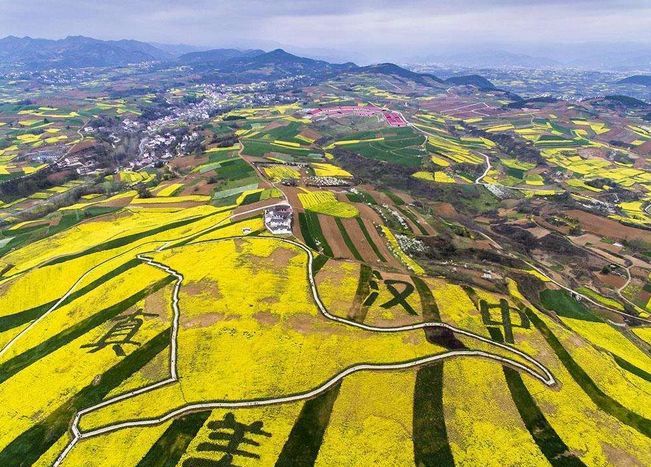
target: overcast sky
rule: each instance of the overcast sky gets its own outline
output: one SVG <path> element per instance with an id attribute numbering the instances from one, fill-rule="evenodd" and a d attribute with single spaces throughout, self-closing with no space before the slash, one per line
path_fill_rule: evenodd
<path id="1" fill-rule="evenodd" d="M 540 53 L 546 43 L 615 42 L 629 41 L 651 43 L 651 0 L 410 0 L 374 1 L 360 0 L 22 0 L 0 0 L 0 36 L 13 35 L 52 38 L 62 38 L 68 35 L 83 35 L 104 39 L 126 38 L 167 43 L 179 43 L 215 47 L 236 46 L 270 48 L 277 46 L 290 46 L 297 50 L 324 51 L 335 50 L 354 58 L 375 61 L 432 55 L 455 48 L 462 49 L 499 45 L 520 52 L 530 49 Z"/>

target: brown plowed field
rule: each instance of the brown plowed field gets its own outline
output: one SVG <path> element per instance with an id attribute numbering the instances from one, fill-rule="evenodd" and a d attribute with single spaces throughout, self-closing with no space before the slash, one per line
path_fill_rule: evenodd
<path id="1" fill-rule="evenodd" d="M 358 205 L 357 206 L 360 211 L 362 219 L 369 233 L 369 235 L 378 248 L 380 252 L 387 261 L 388 266 L 402 270 L 404 270 L 404 266 L 397 260 L 389 250 L 384 239 L 377 231 L 373 223 L 382 225 L 382 221 L 378 214 L 369 207 L 365 205 Z"/>
<path id="2" fill-rule="evenodd" d="M 322 231 L 326 240 L 330 246 L 336 258 L 340 258 L 355 259 L 347 247 L 340 232 L 335 220 L 332 216 L 323 215 L 319 214 L 318 217 L 321 228 Z"/>
<path id="3" fill-rule="evenodd" d="M 342 223 L 346 231 L 364 260 L 370 264 L 376 264 L 380 263 L 377 256 L 367 241 L 356 219 L 342 219 Z"/>
<path id="4" fill-rule="evenodd" d="M 639 229 L 621 224 L 617 221 L 579 210 L 571 210 L 566 212 L 567 215 L 579 220 L 583 229 L 601 236 L 605 237 L 629 240 L 639 240 L 651 243 L 651 231 Z"/>

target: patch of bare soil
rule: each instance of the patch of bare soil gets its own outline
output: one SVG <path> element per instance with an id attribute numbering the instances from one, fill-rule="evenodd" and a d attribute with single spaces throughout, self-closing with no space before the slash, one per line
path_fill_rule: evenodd
<path id="1" fill-rule="evenodd" d="M 380 225 L 383 224 L 378 214 L 369 207 L 364 205 L 359 205 L 358 207 L 362 215 L 362 219 L 371 238 L 384 258 L 386 259 L 386 265 L 393 268 L 404 270 L 404 266 L 400 263 L 390 251 L 387 246 L 386 241 L 377 231 L 376 227 L 373 224 L 374 222 Z"/>
<path id="2" fill-rule="evenodd" d="M 535 227 L 533 228 L 525 229 L 537 239 L 540 239 L 551 233 L 550 231 L 542 227 Z"/>
<path id="3" fill-rule="evenodd" d="M 618 289 L 623 286 L 626 282 L 625 278 L 616 274 L 604 274 L 598 273 L 594 275 L 600 282 L 614 289 Z"/>
<path id="4" fill-rule="evenodd" d="M 352 272 L 344 268 L 352 264 L 349 262 L 331 259 L 321 269 L 315 277 L 318 290 L 323 291 L 328 291 L 328 293 L 323 293 L 321 297 L 327 309 L 331 311 L 334 315 L 345 317 L 348 311 L 353 312 L 358 307 L 359 303 L 355 304 L 356 294 L 356 289 L 350 290 L 346 288 L 338 291 L 340 293 L 331 293 L 330 291 L 340 288 L 341 281 L 348 276 L 354 274 L 357 283 L 359 272 L 359 266 L 355 265 L 356 267 Z"/>
<path id="5" fill-rule="evenodd" d="M 282 199 L 276 198 L 269 198 L 271 199 L 264 200 L 242 206 L 238 206 L 233 212 L 233 216 L 234 215 L 252 210 L 269 206 L 276 204 L 282 201 Z M 241 220 L 246 218 L 246 216 L 241 216 L 235 220 Z M 261 215 L 260 211 L 257 215 Z"/>
<path id="6" fill-rule="evenodd" d="M 449 219 L 455 219 L 459 217 L 459 215 L 453 205 L 449 203 L 440 202 L 438 203 L 434 203 L 434 207 L 433 210 L 435 214 L 444 218 Z"/>
<path id="7" fill-rule="evenodd" d="M 266 131 L 272 130 L 278 128 L 284 127 L 288 125 L 289 125 L 289 121 L 281 120 L 275 120 L 263 128 L 265 132 Z"/>
<path id="8" fill-rule="evenodd" d="M 265 311 L 259 311 L 253 314 L 254 319 L 259 323 L 263 325 L 272 326 L 276 324 L 280 321 L 280 317 L 277 314 Z"/>
<path id="9" fill-rule="evenodd" d="M 208 177 L 200 175 L 194 175 L 186 178 L 183 180 L 184 186 L 181 192 L 180 191 L 180 196 L 197 195 L 209 195 L 212 193 L 214 186 L 208 183 Z"/>
<path id="10" fill-rule="evenodd" d="M 268 256 L 264 257 L 249 253 L 245 253 L 241 254 L 240 263 L 243 264 L 251 264 L 255 267 L 264 269 L 275 270 L 286 268 L 289 262 L 298 255 L 302 255 L 304 253 L 279 242 L 279 246 Z M 236 250 L 240 254 L 245 250 L 241 247 L 249 240 L 241 239 L 234 239 Z"/>
<path id="11" fill-rule="evenodd" d="M 421 214 L 412 209 L 407 208 L 416 218 L 418 222 L 424 229 L 428 234 L 429 235 L 436 235 L 437 233 L 435 229 L 425 220 Z M 420 235 L 422 234 L 419 230 L 418 233 Z"/>
<path id="12" fill-rule="evenodd" d="M 144 303 L 145 303 L 144 310 L 145 313 L 154 313 L 158 315 L 161 320 L 167 322 L 172 317 L 172 311 L 167 298 L 166 293 L 167 293 L 165 288 L 164 288 L 146 297 Z"/>
<path id="13" fill-rule="evenodd" d="M 295 187 L 282 187 L 282 191 L 284 192 L 287 197 L 289 203 L 293 208 L 295 212 L 303 212 L 304 210 L 302 205 L 298 197 L 298 194 L 303 192 Z"/>
<path id="14" fill-rule="evenodd" d="M 308 128 L 307 128 L 300 133 L 301 135 L 312 139 L 317 140 L 321 138 L 321 134 L 315 130 Z"/>
<path id="15" fill-rule="evenodd" d="M 219 289 L 218 283 L 212 280 L 207 279 L 203 279 L 199 281 L 184 283 L 182 289 L 183 293 L 190 297 L 207 296 L 213 297 L 215 301 L 224 298 Z"/>
<path id="16" fill-rule="evenodd" d="M 342 219 L 342 223 L 346 231 L 362 257 L 365 261 L 371 264 L 375 264 L 380 261 L 367 241 L 356 219 Z"/>
<path id="17" fill-rule="evenodd" d="M 651 243 L 651 231 L 645 230 L 623 225 L 617 221 L 579 210 L 571 210 L 566 212 L 567 215 L 579 220 L 583 229 L 604 237 L 629 240 L 635 239 Z"/>
<path id="18" fill-rule="evenodd" d="M 319 214 L 318 217 L 321 229 L 336 258 L 340 258 L 355 259 L 347 247 L 340 232 L 335 220 L 332 216 L 323 215 Z"/>
<path id="19" fill-rule="evenodd" d="M 644 464 L 634 457 L 629 454 L 629 453 L 607 443 L 602 443 L 602 447 L 610 465 L 634 466 L 638 466 L 642 467 Z"/>
<path id="20" fill-rule="evenodd" d="M 173 159 L 170 163 L 171 166 L 176 169 L 191 168 L 207 163 L 209 159 L 208 156 L 197 156 L 193 155 L 191 156 L 186 156 Z"/>
<path id="21" fill-rule="evenodd" d="M 324 318 L 318 317 L 312 314 L 304 313 L 297 313 L 288 317 L 286 321 L 288 327 L 293 330 L 308 335 L 312 335 L 316 333 L 329 334 L 334 334 L 338 332 L 347 332 L 347 328 L 343 326 L 333 326 Z"/>
<path id="22" fill-rule="evenodd" d="M 208 327 L 220 321 L 230 321 L 239 318 L 239 315 L 231 314 L 227 314 L 219 312 L 211 312 L 207 313 L 203 313 L 197 316 L 189 317 L 180 316 L 180 325 L 185 328 L 189 328 Z"/>

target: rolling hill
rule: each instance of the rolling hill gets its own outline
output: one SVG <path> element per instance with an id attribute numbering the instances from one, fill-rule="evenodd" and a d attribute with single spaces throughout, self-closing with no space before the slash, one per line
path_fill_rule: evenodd
<path id="1" fill-rule="evenodd" d="M 651 86 L 651 75 L 634 75 L 617 81 L 617 84 L 631 84 L 636 85 Z"/>
<path id="2" fill-rule="evenodd" d="M 356 73 L 380 74 L 396 76 L 400 78 L 407 79 L 423 85 L 430 85 L 434 83 L 442 83 L 442 80 L 434 75 L 417 73 L 401 67 L 392 63 L 380 63 L 382 64 L 371 65 L 363 67 L 359 67 L 352 71 Z"/>
<path id="3" fill-rule="evenodd" d="M 457 85 L 469 85 L 474 86 L 482 90 L 489 90 L 496 89 L 492 82 L 485 78 L 476 74 L 472 75 L 454 76 L 449 78 L 444 81 L 446 84 Z"/>
<path id="4" fill-rule="evenodd" d="M 212 49 L 212 50 L 193 52 L 181 55 L 177 60 L 183 64 L 193 65 L 202 64 L 211 65 L 222 64 L 230 60 L 247 57 L 252 57 L 266 53 L 262 50 L 246 50 L 244 51 L 236 49 Z"/>
<path id="5" fill-rule="evenodd" d="M 109 41 L 103 41 L 82 36 L 70 36 L 60 40 L 36 39 L 29 37 L 22 37 L 9 36 L 0 40 L 0 61 L 6 67 L 11 66 L 31 70 L 38 70 L 56 68 L 111 67 L 143 62 L 169 60 L 171 55 L 147 43 L 131 40 Z"/>
<path id="6" fill-rule="evenodd" d="M 391 76 L 404 80 L 408 80 L 424 86 L 442 86 L 471 85 L 483 90 L 494 89 L 493 83 L 478 75 L 456 76 L 444 81 L 432 74 L 418 73 L 391 63 L 383 63 L 360 67 L 351 62 L 338 64 L 291 54 L 282 49 L 276 49 L 268 52 L 258 49 L 241 50 L 232 48 L 193 51 L 178 55 L 180 51 L 187 50 L 188 46 L 158 46 L 133 40 L 106 41 L 80 36 L 70 36 L 60 40 L 39 39 L 10 36 L 0 40 L 0 68 L 34 71 L 56 68 L 116 67 L 145 62 L 157 62 L 188 66 L 202 74 L 206 82 L 219 80 L 223 82 L 242 81 L 274 80 L 296 76 L 303 76 L 315 79 L 331 77 L 343 73 L 376 74 Z"/>

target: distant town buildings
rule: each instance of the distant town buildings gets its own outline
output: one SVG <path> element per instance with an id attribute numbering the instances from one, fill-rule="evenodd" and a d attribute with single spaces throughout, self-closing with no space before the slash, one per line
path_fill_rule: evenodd
<path id="1" fill-rule="evenodd" d="M 307 112 L 310 117 L 329 116 L 342 116 L 351 115 L 363 117 L 382 116 L 391 127 L 406 127 L 407 123 L 403 116 L 398 112 L 384 109 L 371 105 L 365 106 L 339 106 L 314 109 Z"/>

